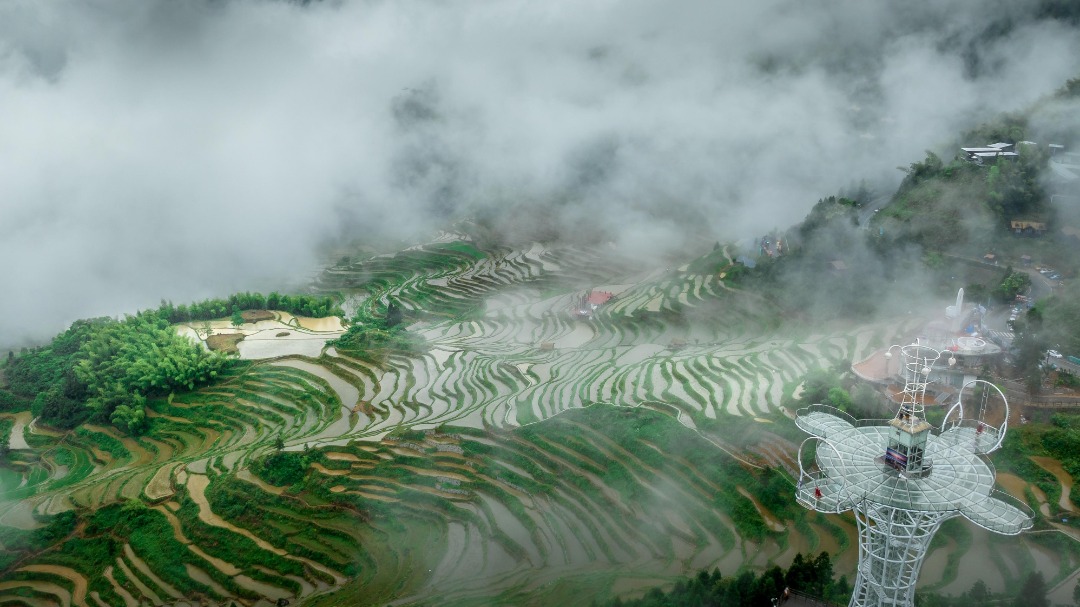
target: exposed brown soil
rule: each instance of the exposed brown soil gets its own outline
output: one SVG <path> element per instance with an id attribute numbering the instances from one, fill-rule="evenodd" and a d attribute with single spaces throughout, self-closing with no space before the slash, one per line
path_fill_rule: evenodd
<path id="1" fill-rule="evenodd" d="M 288 487 L 277 487 L 264 482 L 259 478 L 252 474 L 250 470 L 245 468 L 240 470 L 236 473 L 236 477 L 241 480 L 251 483 L 257 486 L 262 490 L 273 495 L 281 495 Z"/>
<path id="2" fill-rule="evenodd" d="M 1013 497 L 1026 502 L 1024 490 L 1027 486 L 1027 482 L 1011 473 L 999 472 L 996 477 L 997 483 L 1009 494 Z"/>
<path id="3" fill-rule="evenodd" d="M 183 598 L 183 595 L 175 588 L 165 582 L 155 574 L 152 571 L 141 558 L 136 555 L 130 545 L 125 544 L 124 549 L 124 553 L 131 565 L 173 598 L 178 599 Z"/>
<path id="4" fill-rule="evenodd" d="M 73 586 L 73 593 L 72 598 L 73 604 L 81 606 L 86 604 L 87 589 L 88 585 L 87 580 L 81 574 L 71 568 L 54 565 L 42 564 L 33 564 L 22 567 L 19 571 L 36 572 L 49 574 L 64 578 L 72 582 Z"/>
<path id="5" fill-rule="evenodd" d="M 359 457 L 351 453 L 330 451 L 325 453 L 326 458 L 332 460 L 356 462 L 361 461 Z"/>
<path id="6" fill-rule="evenodd" d="M 264 320 L 275 320 L 276 318 L 275 314 L 267 310 L 249 310 L 241 312 L 241 316 L 245 323 L 250 322 L 256 322 Z"/>
<path id="7" fill-rule="evenodd" d="M 311 467 L 315 469 L 319 472 L 325 475 L 330 476 L 338 476 L 345 475 L 349 474 L 350 470 L 346 469 L 329 469 L 317 462 L 312 462 Z"/>
<path id="8" fill-rule="evenodd" d="M 59 603 L 63 607 L 70 607 L 71 603 L 71 596 L 69 591 L 58 584 L 42 581 L 30 580 L 24 581 L 0 581 L 0 591 L 19 588 L 29 588 L 36 592 L 41 594 L 52 595 Z M 57 602 L 51 600 L 46 604 L 53 605 L 57 605 Z"/>
<path id="9" fill-rule="evenodd" d="M 171 479 L 173 471 L 181 463 L 175 463 L 170 465 L 166 465 L 159 468 L 144 489 L 145 496 L 152 502 L 160 501 L 171 497 L 174 493 L 171 484 Z"/>
<path id="10" fill-rule="evenodd" d="M 138 602 L 127 590 L 120 586 L 113 576 L 113 567 L 109 565 L 103 572 L 103 576 L 109 581 L 112 586 L 114 591 L 123 599 L 126 607 L 139 607 Z"/>
<path id="11" fill-rule="evenodd" d="M 1069 511 L 1074 511 L 1070 497 L 1073 481 L 1072 477 L 1063 468 L 1060 462 L 1054 458 L 1037 456 L 1030 456 L 1031 460 L 1044 469 L 1052 473 L 1061 484 L 1062 490 L 1059 500 L 1059 507 L 1064 510 Z"/>
<path id="12" fill-rule="evenodd" d="M 241 569 L 221 559 L 209 555 L 200 549 L 187 538 L 183 532 L 178 519 L 170 512 L 160 506 L 153 507 L 165 515 L 173 530 L 176 540 L 186 545 L 189 550 L 198 556 L 214 566 L 220 571 L 226 575 L 233 576 L 240 573 Z"/>
<path id="13" fill-rule="evenodd" d="M 214 351 L 218 351 L 230 354 L 239 352 L 237 344 L 244 339 L 244 335 L 240 333 L 234 334 L 216 334 L 212 335 L 206 339 L 206 343 L 209 350 Z"/>
<path id="14" fill-rule="evenodd" d="M 136 589 L 142 597 L 148 598 L 153 604 L 158 605 L 163 603 L 162 599 L 136 575 L 132 571 L 125 561 L 121 558 L 117 558 L 116 565 L 128 580 L 130 584 L 134 585 Z"/>
<path id="15" fill-rule="evenodd" d="M 753 495 L 743 487 L 739 486 L 736 490 L 743 496 L 750 500 L 753 504 L 758 513 L 770 529 L 777 532 L 784 531 L 786 528 L 776 517 L 757 501 Z"/>

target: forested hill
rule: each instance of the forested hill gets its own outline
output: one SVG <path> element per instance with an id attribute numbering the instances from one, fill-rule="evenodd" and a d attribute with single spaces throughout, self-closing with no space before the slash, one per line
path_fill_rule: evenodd
<path id="1" fill-rule="evenodd" d="M 1080 77 L 1068 82 L 1057 92 L 1023 111 L 1002 115 L 952 139 L 936 152 L 928 151 L 925 159 L 911 164 L 901 185 L 881 212 L 870 217 L 869 228 L 883 237 L 885 245 L 915 244 L 931 251 L 962 253 L 976 252 L 993 244 L 995 240 L 1012 233 L 1010 222 L 1016 219 L 1029 219 L 1047 223 L 1047 232 L 1052 236 L 1078 219 L 1070 206 L 1052 201 L 1055 196 L 1080 196 L 1080 182 L 1061 179 L 1052 169 L 1051 163 L 1060 162 L 1050 144 L 1064 145 L 1067 151 L 1080 143 L 1080 135 L 1072 121 L 1072 111 L 1080 101 Z M 1000 142 L 1010 144 L 1018 155 L 1015 159 L 988 160 L 980 164 L 969 161 L 961 152 L 960 147 L 979 147 Z"/>
<path id="2" fill-rule="evenodd" d="M 138 434 L 146 429 L 145 406 L 147 397 L 191 390 L 214 381 L 239 361 L 211 351 L 178 334 L 171 324 L 175 322 L 221 318 L 247 310 L 272 308 L 315 317 L 342 313 L 332 298 L 295 295 L 240 293 L 225 299 L 212 299 L 180 306 L 164 301 L 157 310 L 143 311 L 120 320 L 107 317 L 79 320 L 45 346 L 23 350 L 19 355 L 9 351 L 3 370 L 7 387 L 0 387 L 0 411 L 14 411 L 29 408 L 42 424 L 60 429 L 72 429 L 87 421 L 110 424 L 127 433 Z"/>
<path id="3" fill-rule="evenodd" d="M 904 180 L 895 192 L 874 192 L 863 184 L 819 200 L 802 223 L 764 238 L 754 269 L 738 272 L 739 286 L 757 291 L 780 306 L 789 316 L 809 321 L 870 318 L 880 315 L 908 314 L 916 306 L 953 296 L 961 286 L 972 301 L 1007 303 L 1031 284 L 1031 270 L 1022 264 L 1052 266 L 1065 280 L 1052 291 L 1035 293 L 1046 300 L 1019 323 L 1029 339 L 1027 350 L 1037 354 L 1059 343 L 1064 350 L 1080 351 L 1080 292 L 1074 282 L 1080 267 L 1080 204 L 1080 179 L 1069 179 L 1059 166 L 1075 157 L 1050 142 L 1075 150 L 1080 140 L 1071 111 L 1080 101 L 1079 77 L 1024 111 L 1001 115 L 963 134 L 941 136 L 946 142 L 906 168 Z M 962 147 L 976 147 L 1001 142 L 1018 149 L 1016 157 L 973 162 L 960 151 Z M 695 262 L 694 266 L 720 271 L 726 260 L 718 249 Z M 1042 229 L 1016 232 L 1013 220 L 1038 222 Z M 988 254 L 993 262 L 983 263 Z"/>

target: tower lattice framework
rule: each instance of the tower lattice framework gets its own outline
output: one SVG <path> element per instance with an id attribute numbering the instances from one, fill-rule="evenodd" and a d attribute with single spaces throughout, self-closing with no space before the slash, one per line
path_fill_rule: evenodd
<path id="1" fill-rule="evenodd" d="M 897 394 L 900 402 L 895 417 L 885 420 L 858 420 L 832 407 L 816 405 L 797 411 L 796 424 L 811 435 L 799 449 L 800 478 L 795 497 L 802 506 L 828 514 L 853 510 L 859 529 L 859 563 L 850 607 L 912 607 L 916 582 L 933 536 L 945 520 L 959 516 L 995 533 L 1015 535 L 1033 526 L 1033 512 L 1024 503 L 994 489 L 995 471 L 984 456 L 1000 447 L 1008 424 L 1008 405 L 1003 394 L 990 383 L 977 380 L 967 383 L 939 428 L 933 428 L 924 418 L 929 380 L 943 353 L 918 343 L 889 349 L 900 351 L 904 389 Z M 964 418 L 964 397 L 969 394 L 975 395 L 977 416 Z M 804 469 L 802 453 L 810 443 L 815 445 L 814 468 Z M 992 400 L 1002 406 L 998 418 L 993 418 L 987 403 Z"/>
<path id="2" fill-rule="evenodd" d="M 913 605 L 915 584 L 932 538 L 942 523 L 953 515 L 949 513 L 915 511 L 862 501 L 853 508 L 858 525 L 860 554 L 851 606 L 865 607 L 881 605 Z"/>

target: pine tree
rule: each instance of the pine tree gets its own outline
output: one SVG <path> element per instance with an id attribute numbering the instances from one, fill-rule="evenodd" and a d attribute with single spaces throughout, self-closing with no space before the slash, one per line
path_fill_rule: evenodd
<path id="1" fill-rule="evenodd" d="M 1029 575 L 1013 603 L 1014 607 L 1050 607 L 1045 580 L 1040 572 L 1035 572 Z"/>

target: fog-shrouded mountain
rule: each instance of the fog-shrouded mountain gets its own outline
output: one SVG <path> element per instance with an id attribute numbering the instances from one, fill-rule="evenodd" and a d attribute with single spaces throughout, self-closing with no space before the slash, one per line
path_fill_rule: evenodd
<path id="1" fill-rule="evenodd" d="M 545 235 L 594 233 L 647 254 L 675 249 L 690 235 L 710 240 L 735 239 L 797 222 L 818 199 L 864 179 L 880 196 L 890 193 L 903 175 L 894 168 L 921 158 L 923 151 L 998 112 L 1023 109 L 1080 73 L 1076 10 L 1062 2 L 945 1 L 922 5 L 835 0 L 810 4 L 784 0 L 756 2 L 440 2 L 100 1 L 42 3 L 18 0 L 0 5 L 0 258 L 4 262 L 0 344 L 13 345 L 46 338 L 76 318 L 135 310 L 168 298 L 183 302 L 238 290 L 275 288 L 317 266 L 319 244 L 337 240 L 410 238 L 462 217 L 484 216 L 514 237 L 530 238 L 539 220 Z"/>

